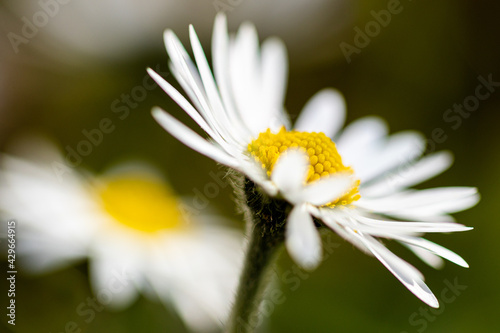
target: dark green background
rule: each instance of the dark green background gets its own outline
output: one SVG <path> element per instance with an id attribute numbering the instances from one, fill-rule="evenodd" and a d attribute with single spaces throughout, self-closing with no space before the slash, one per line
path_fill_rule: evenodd
<path id="1" fill-rule="evenodd" d="M 373 19 L 369 11 L 387 9 L 387 1 L 352 1 L 322 12 L 321 34 L 304 37 L 282 36 L 290 47 L 290 78 L 286 107 L 295 117 L 307 99 L 325 86 L 337 87 L 345 96 L 348 108 L 348 122 L 366 115 L 379 115 L 388 121 L 392 132 L 415 128 L 431 139 L 433 129 L 442 128 L 447 139 L 436 145 L 435 150 L 448 149 L 455 154 L 455 164 L 448 172 L 423 184 L 420 188 L 453 185 L 477 186 L 482 196 L 481 202 L 471 210 L 456 215 L 459 222 L 475 227 L 474 231 L 449 235 L 433 235 L 429 238 L 459 252 L 472 266 L 467 270 L 449 263 L 439 272 L 427 267 L 402 248 L 395 249 L 424 273 L 428 284 L 438 297 L 446 286 L 445 280 L 458 282 L 467 287 L 455 300 L 427 320 L 412 324 L 409 317 L 427 307 L 409 292 L 376 260 L 363 254 L 334 235 L 332 241 L 340 244 L 319 269 L 292 283 L 283 283 L 284 303 L 276 307 L 262 332 L 500 332 L 497 314 L 500 297 L 498 193 L 500 182 L 500 146 L 499 133 L 500 91 L 495 92 L 455 130 L 442 118 L 445 111 L 474 93 L 480 75 L 500 82 L 500 5 L 494 1 L 414 1 L 401 1 L 402 10 L 348 63 L 338 47 L 342 41 L 353 44 L 356 26 L 362 29 Z M 38 130 L 51 136 L 63 146 L 74 146 L 84 138 L 81 131 L 95 128 L 103 117 L 111 118 L 116 127 L 83 161 L 82 166 L 96 172 L 121 159 L 145 158 L 164 170 L 179 193 L 188 196 L 211 180 L 207 173 L 218 170 L 215 163 L 185 147 L 161 129 L 150 116 L 151 106 L 159 105 L 186 121 L 184 114 L 159 88 L 153 89 L 123 121 L 111 110 L 113 101 L 143 82 L 146 66 L 166 68 L 167 60 L 159 30 L 157 43 L 131 57 L 115 61 L 85 59 L 77 65 L 54 60 L 30 45 L 21 48 L 22 55 L 13 55 L 5 40 L 1 51 L 3 72 L 1 98 L 0 145 L 4 146 L 17 134 L 25 130 Z M 90 295 L 85 262 L 78 266 L 40 277 L 19 273 L 17 283 L 17 332 L 63 332 L 65 323 L 74 319 L 83 332 L 184 332 L 182 324 L 173 311 L 166 311 L 161 305 L 142 298 L 124 312 L 103 311 L 88 325 L 75 313 L 76 306 Z M 239 221 L 232 204 L 229 186 L 211 203 L 220 213 Z M 215 14 L 210 1 L 193 1 L 193 11 L 211 21 Z M 287 255 L 282 253 L 276 273 L 282 277 L 294 267 Z M 229 12 L 230 29 L 234 30 L 240 22 L 231 18 L 245 16 L 246 3 Z M 4 37 L 18 17 L 2 8 L 9 19 L 3 22 Z M 185 43 L 190 16 L 185 15 L 178 35 Z M 274 33 L 279 22 L 267 22 L 261 38 Z M 296 22 L 303 26 L 318 24 L 313 20 Z M 209 39 L 203 39 L 204 46 L 209 47 Z M 258 22 L 258 17 L 247 17 Z"/>

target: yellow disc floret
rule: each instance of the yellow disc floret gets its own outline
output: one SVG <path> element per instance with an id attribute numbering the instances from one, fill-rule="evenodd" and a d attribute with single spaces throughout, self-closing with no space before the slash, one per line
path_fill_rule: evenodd
<path id="1" fill-rule="evenodd" d="M 176 198 L 168 187 L 160 180 L 151 176 L 147 176 L 137 173 L 112 177 L 101 184 L 98 190 L 104 209 L 119 223 L 133 229 L 148 233 L 152 233 L 168 229 L 177 228 L 183 225 L 183 218 L 180 212 L 178 202 Z"/>
<path id="2" fill-rule="evenodd" d="M 322 178 L 338 173 L 343 173 L 354 174 L 352 168 L 344 165 L 333 141 L 323 133 L 310 132 L 288 131 L 283 126 L 278 133 L 272 133 L 270 129 L 265 132 L 260 133 L 257 139 L 253 140 L 248 146 L 248 151 L 262 166 L 270 176 L 276 162 L 282 153 L 285 153 L 289 148 L 298 149 L 306 153 L 309 158 L 309 167 L 306 182 L 310 183 Z M 358 191 L 359 181 L 357 181 L 356 186 L 343 196 L 334 202 L 327 204 L 331 206 L 338 204 L 347 205 L 360 198 Z"/>

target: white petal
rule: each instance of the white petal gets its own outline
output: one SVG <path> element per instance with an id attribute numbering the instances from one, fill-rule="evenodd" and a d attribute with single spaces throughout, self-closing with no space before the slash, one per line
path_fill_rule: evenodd
<path id="1" fill-rule="evenodd" d="M 227 21 L 226 16 L 222 13 L 218 13 L 215 20 L 212 41 L 212 51 L 214 74 L 225 105 L 228 106 L 232 106 L 232 98 L 230 92 L 230 81 L 228 69 L 229 56 L 228 52 L 229 42 L 227 30 Z"/>
<path id="2" fill-rule="evenodd" d="M 74 249 L 85 249 L 90 237 L 99 226 L 100 208 L 92 196 L 93 192 L 88 185 L 88 180 L 71 170 L 59 156 L 56 160 L 60 165 L 56 166 L 50 162 L 37 159 L 31 160 L 31 155 L 28 150 L 27 154 L 29 159 L 23 159 L 1 154 L 0 185 L 0 196 L 3 211 L 16 219 L 25 221 L 20 224 L 40 233 L 51 239 L 55 237 L 59 239 L 70 239 Z M 43 147 L 38 146 L 38 153 L 43 153 Z"/>
<path id="3" fill-rule="evenodd" d="M 386 136 L 388 131 L 385 121 L 377 117 L 364 117 L 353 122 L 346 127 L 340 135 L 337 141 L 337 146 L 340 154 L 347 165 L 352 165 L 357 169 L 357 164 L 364 161 L 365 157 L 375 143 Z"/>
<path id="4" fill-rule="evenodd" d="M 230 127 L 221 125 L 222 117 L 217 117 L 220 112 L 214 111 L 211 106 L 204 86 L 198 70 L 192 62 L 189 56 L 175 34 L 168 29 L 165 33 L 165 43 L 172 62 L 177 70 L 175 73 L 179 73 L 182 77 L 181 83 L 198 107 L 198 111 L 213 131 L 210 135 L 215 140 L 228 152 L 233 151 L 235 136 L 233 136 Z"/>
<path id="5" fill-rule="evenodd" d="M 18 248 L 19 261 L 24 271 L 31 273 L 44 273 L 54 271 L 68 266 L 82 260 L 86 259 L 87 253 L 87 247 L 71 238 L 66 236 L 57 237 L 47 234 L 42 235 L 40 231 L 32 230 L 28 225 L 23 228 L 19 229 L 22 233 L 22 246 Z"/>
<path id="6" fill-rule="evenodd" d="M 416 237 L 404 236 L 398 235 L 394 235 L 392 238 L 399 241 L 419 247 L 450 261 L 462 267 L 468 268 L 469 266 L 465 260 L 457 254 L 450 250 L 437 244 L 422 238 Z"/>
<path id="7" fill-rule="evenodd" d="M 364 231 L 371 234 L 376 234 L 382 236 L 384 232 L 391 233 L 415 234 L 422 233 L 433 233 L 454 232 L 467 231 L 473 229 L 457 223 L 443 222 L 415 222 L 393 221 L 389 221 L 379 220 L 360 215 L 358 215 L 354 218 L 360 223 L 360 227 Z"/>
<path id="8" fill-rule="evenodd" d="M 211 138 L 219 144 L 228 154 L 233 155 L 239 154 L 241 145 L 237 141 L 237 135 L 232 134 L 241 133 L 243 132 L 236 130 L 237 126 L 226 126 L 227 128 L 231 128 L 231 131 L 225 131 L 221 134 L 219 125 L 212 122 L 206 122 L 202 115 L 206 113 L 197 111 L 199 110 L 203 110 L 199 100 L 191 87 L 191 85 L 186 82 L 185 78 L 181 75 L 179 73 L 175 66 L 170 66 L 171 71 L 181 86 L 187 94 L 190 97 L 196 108 L 195 110 L 184 97 L 179 93 L 166 81 L 163 82 L 163 89 L 169 89 L 173 91 L 173 93 L 169 94 L 177 103 L 181 102 L 184 109 L 191 117 L 193 119 L 209 134 Z"/>
<path id="9" fill-rule="evenodd" d="M 230 68 L 231 86 L 235 103 L 241 117 L 251 131 L 252 136 L 256 136 L 267 128 L 265 126 L 267 115 L 262 112 L 262 105 L 260 91 L 261 86 L 259 54 L 259 45 L 257 33 L 255 27 L 249 23 L 243 23 L 239 29 L 235 39 L 230 48 Z"/>
<path id="10" fill-rule="evenodd" d="M 420 133 L 413 131 L 405 131 L 391 135 L 385 144 L 381 148 L 377 155 L 372 157 L 369 164 L 369 167 L 363 168 L 359 171 L 356 169 L 356 174 L 362 181 L 366 182 L 384 173 L 412 163 L 414 159 L 422 154 L 425 143 L 425 139 Z"/>
<path id="11" fill-rule="evenodd" d="M 478 202 L 479 198 L 476 188 L 470 187 L 441 187 L 422 190 L 410 190 L 379 198 L 361 198 L 357 203 L 358 206 L 378 212 L 389 212 L 396 211 L 400 212 L 413 210 L 417 212 L 419 211 L 423 214 L 434 213 L 448 213 L 469 208 L 473 205 Z"/>
<path id="12" fill-rule="evenodd" d="M 189 26 L 189 31 L 191 43 L 195 58 L 207 97 L 212 107 L 212 110 L 216 112 L 216 116 L 221 118 L 225 116 L 224 113 L 222 103 L 219 95 L 218 90 L 211 71 L 207 60 L 202 47 L 195 31 L 192 25 Z"/>
<path id="13" fill-rule="evenodd" d="M 117 251 L 111 247 L 103 252 L 98 253 L 90 261 L 90 273 L 92 288 L 95 295 L 102 293 L 110 295 L 110 300 L 107 305 L 117 310 L 123 309 L 131 304 L 135 300 L 138 295 L 138 291 L 135 286 L 138 272 L 131 266 L 126 253 L 115 252 L 114 254 L 104 253 Z"/>
<path id="14" fill-rule="evenodd" d="M 204 90 L 202 81 L 198 71 L 184 47 L 174 32 L 170 30 L 166 30 L 164 33 L 164 40 L 166 48 L 172 62 L 172 63 L 192 89 L 198 101 L 202 107 L 199 111 L 206 112 L 210 110 L 206 97 L 207 97 Z"/>
<path id="15" fill-rule="evenodd" d="M 194 91 L 191 87 L 191 86 L 186 79 L 185 75 L 183 75 L 181 71 L 171 62 L 173 61 L 169 61 L 168 63 L 169 69 L 170 71 L 186 93 L 187 94 L 196 110 L 201 110 L 202 106 Z M 162 88 L 165 92 L 165 88 L 162 87 Z M 148 67 L 148 71 L 150 70 Z M 154 81 L 158 82 L 158 80 Z"/>
<path id="16" fill-rule="evenodd" d="M 357 225 L 358 229 L 365 233 L 378 237 L 381 237 L 389 239 L 393 239 L 408 246 L 412 251 L 417 252 L 417 255 L 421 256 L 421 252 L 415 250 L 414 247 L 418 247 L 435 255 L 437 255 L 458 265 L 464 267 L 468 267 L 468 265 L 463 258 L 462 258 L 457 254 L 446 248 L 420 237 L 412 236 L 420 233 L 416 232 L 411 232 L 411 227 L 402 233 L 400 228 L 396 228 L 392 231 L 387 228 L 387 224 L 392 222 L 384 224 L 382 220 L 378 228 L 371 223 L 371 227 L 366 227 L 366 225 L 363 221 L 363 217 L 358 217 L 358 221 L 362 224 Z M 429 257 L 427 256 L 423 258 L 424 262 Z M 410 224 L 417 224 L 414 222 L 407 222 Z M 436 262 L 436 259 L 431 261 Z M 456 223 L 451 225 L 457 225 Z M 446 223 L 441 223 L 442 225 Z"/>
<path id="17" fill-rule="evenodd" d="M 301 195 L 302 201 L 310 203 L 316 206 L 320 206 L 331 202 L 347 193 L 352 189 L 355 184 L 355 180 L 350 175 L 344 174 L 338 174 L 315 182 L 304 187 Z"/>
<path id="18" fill-rule="evenodd" d="M 147 70 L 149 74 L 164 91 L 196 122 L 208 135 L 215 139 L 217 136 L 215 132 L 209 126 L 206 121 L 202 118 L 198 112 L 177 90 L 159 75 L 151 69 L 149 67 Z"/>
<path id="19" fill-rule="evenodd" d="M 203 303 L 202 305 L 199 298 L 188 293 L 175 290 L 174 292 L 170 292 L 168 300 L 165 296 L 162 300 L 168 310 L 171 310 L 172 300 L 175 305 L 179 315 L 188 327 L 191 332 L 209 332 L 216 331 L 221 323 L 220 324 L 221 318 L 213 318 L 213 313 L 207 310 Z M 169 292 L 168 290 L 157 289 L 156 292 L 165 294 Z M 159 282 L 154 285 L 157 285 L 162 282 Z M 213 310 L 212 312 L 217 312 L 217 310 Z"/>
<path id="20" fill-rule="evenodd" d="M 395 255 L 379 242 L 371 237 L 357 234 L 353 232 L 389 271 L 406 287 L 415 295 L 428 305 L 435 308 L 439 307 L 439 302 L 431 291 L 424 282 L 419 271 L 409 264 Z"/>
<path id="21" fill-rule="evenodd" d="M 215 19 L 212 42 L 212 52 L 214 73 L 225 108 L 229 118 L 232 124 L 236 124 L 241 133 L 240 134 L 242 138 L 248 139 L 250 136 L 250 131 L 242 119 L 234 104 L 231 87 L 231 83 L 229 74 L 229 40 L 227 30 L 227 22 L 226 17 L 223 13 L 218 13 Z"/>
<path id="22" fill-rule="evenodd" d="M 203 224 L 204 226 L 193 232 L 185 233 L 165 238 L 163 243 L 155 249 L 153 267 L 148 267 L 156 274 L 149 274 L 148 278 L 161 300 L 169 306 L 174 305 L 188 325 L 196 331 L 215 330 L 215 324 L 222 324 L 227 316 L 237 283 L 240 266 L 243 252 L 241 246 L 243 241 L 237 232 L 221 227 L 215 227 L 209 223 L 221 221 L 204 220 L 194 219 L 193 224 Z"/>
<path id="23" fill-rule="evenodd" d="M 366 186 L 361 185 L 360 191 L 363 196 L 379 196 L 391 194 L 397 191 L 420 183 L 438 175 L 449 168 L 453 162 L 453 157 L 451 153 L 447 151 L 442 151 L 426 156 L 415 162 L 403 165 L 397 170 L 386 175 L 379 180 L 374 182 L 370 185 Z"/>
<path id="24" fill-rule="evenodd" d="M 445 262 L 442 258 L 438 256 L 433 253 L 426 250 L 422 248 L 402 242 L 401 244 L 408 248 L 410 250 L 418 257 L 424 262 L 430 266 L 436 269 L 440 269 L 444 266 Z"/>
<path id="25" fill-rule="evenodd" d="M 214 159 L 215 161 L 230 167 L 237 169 L 239 165 L 236 159 L 227 154 L 221 149 L 204 139 L 160 108 L 153 108 L 152 114 L 159 124 L 172 135 L 189 147 L 210 158 Z"/>
<path id="26" fill-rule="evenodd" d="M 321 212 L 321 216 L 316 216 L 324 222 L 326 226 L 330 228 L 340 236 L 355 246 L 363 252 L 369 255 L 373 255 L 369 250 L 357 237 L 353 237 L 351 233 L 346 230 L 346 228 L 350 228 L 351 223 L 349 221 L 343 214 L 339 214 L 334 210 L 325 208 L 320 210 Z"/>
<path id="27" fill-rule="evenodd" d="M 267 127 L 277 131 L 283 124 L 283 116 L 286 112 L 283 108 L 284 104 L 288 75 L 286 47 L 282 41 L 276 38 L 269 38 L 263 42 L 261 49 L 261 74 L 262 84 L 260 88 L 262 101 L 267 106 L 267 110 L 260 111 L 268 115 Z"/>
<path id="28" fill-rule="evenodd" d="M 320 236 L 315 226 L 312 218 L 307 209 L 306 205 L 299 205 L 294 207 L 287 219 L 285 244 L 290 255 L 303 269 L 311 270 L 317 267 L 321 260 L 322 254 L 321 241 Z"/>
<path id="29" fill-rule="evenodd" d="M 419 216 L 429 216 L 453 213 L 465 210 L 474 206 L 480 201 L 480 196 L 477 192 L 468 196 L 458 198 L 451 200 L 436 201 L 433 203 L 425 205 L 423 203 L 421 206 L 410 209 L 395 210 L 394 212 L 390 212 L 391 216 L 393 214 L 418 217 Z"/>
<path id="30" fill-rule="evenodd" d="M 290 150 L 281 155 L 275 165 L 271 174 L 271 179 L 285 198 L 293 203 L 299 203 L 301 197 L 300 194 L 306 180 L 308 165 L 307 155 L 297 150 Z"/>
<path id="31" fill-rule="evenodd" d="M 301 112 L 295 124 L 294 129 L 299 131 L 314 132 L 324 132 L 328 137 L 333 138 L 344 123 L 346 110 L 344 97 L 337 90 L 331 89 L 324 89 L 314 95 L 307 103 Z"/>
<path id="32" fill-rule="evenodd" d="M 238 123 L 232 124 L 229 121 L 228 114 L 223 106 L 222 101 L 207 60 L 201 45 L 194 29 L 192 25 L 190 27 L 190 37 L 192 46 L 196 61 L 206 94 L 213 113 L 215 121 L 217 122 L 219 131 L 223 133 L 223 137 L 231 143 L 235 145 L 242 144 L 247 144 L 242 142 L 243 138 L 239 134 L 241 133 L 241 129 L 237 128 L 232 128 L 238 125 Z M 238 135 L 233 135 L 234 132 Z"/>
<path id="33" fill-rule="evenodd" d="M 406 210 L 404 211 L 392 211 L 385 214 L 395 219 L 411 221 L 432 222 L 456 222 L 453 216 L 442 213 L 428 212 L 416 210 Z"/>
<path id="34" fill-rule="evenodd" d="M 252 159 L 246 160 L 244 159 L 239 167 L 239 170 L 255 183 L 261 186 L 269 195 L 273 197 L 277 195 L 279 190 L 277 186 L 269 178 L 265 169 L 261 165 L 261 164 Z"/>
<path id="35" fill-rule="evenodd" d="M 175 69 L 174 73 L 177 77 L 181 77 L 185 84 L 183 85 L 189 87 L 190 98 L 194 101 L 198 108 L 198 110 L 210 124 L 214 119 L 209 118 L 210 114 L 208 105 L 206 100 L 206 96 L 203 88 L 203 84 L 200 76 L 198 70 L 180 41 L 173 31 L 167 29 L 164 33 L 164 42 L 171 61 L 171 65 L 170 67 Z"/>

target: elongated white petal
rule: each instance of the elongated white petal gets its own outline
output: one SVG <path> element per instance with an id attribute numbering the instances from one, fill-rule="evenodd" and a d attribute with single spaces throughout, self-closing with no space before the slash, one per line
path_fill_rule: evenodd
<path id="1" fill-rule="evenodd" d="M 162 89 L 195 121 L 208 135 L 215 139 L 217 136 L 215 132 L 210 128 L 206 121 L 202 118 L 198 112 L 185 98 L 185 97 L 181 94 L 171 85 L 159 75 L 151 69 L 149 68 L 146 70 L 149 74 Z"/>
<path id="2" fill-rule="evenodd" d="M 193 26 L 190 26 L 190 37 L 193 50 L 206 95 L 212 112 L 214 113 L 214 117 L 217 122 L 219 130 L 225 139 L 234 145 L 245 144 L 244 140 L 241 136 L 233 134 L 240 134 L 240 131 L 234 131 L 229 121 L 227 112 L 224 108 L 218 89 L 201 45 L 194 29 Z M 236 126 L 237 124 L 232 125 Z"/>
<path id="3" fill-rule="evenodd" d="M 348 165 L 352 165 L 357 168 L 357 163 L 366 164 L 362 162 L 369 161 L 370 160 L 364 160 L 366 153 L 370 151 L 373 144 L 386 136 L 388 131 L 386 123 L 381 118 L 375 117 L 364 117 L 353 122 L 344 129 L 337 140 L 337 147 L 343 159 Z"/>
<path id="4" fill-rule="evenodd" d="M 215 160 L 215 161 L 230 167 L 237 169 L 239 165 L 236 159 L 227 154 L 221 149 L 217 147 L 213 144 L 207 141 L 194 132 L 183 124 L 160 108 L 153 108 L 152 114 L 159 124 L 172 135 L 189 147 Z"/>
<path id="5" fill-rule="evenodd" d="M 357 202 L 359 206 L 368 209 L 379 212 L 401 211 L 408 210 L 427 210 L 430 212 L 441 212 L 446 213 L 461 210 L 461 204 L 465 205 L 463 209 L 470 208 L 468 205 L 477 203 L 479 197 L 476 188 L 470 187 L 442 187 L 422 190 L 410 190 L 379 198 L 363 198 Z M 464 202 L 462 203 L 462 199 L 469 199 Z"/>
<path id="6" fill-rule="evenodd" d="M 218 13 L 215 19 L 212 42 L 212 55 L 213 59 L 214 75 L 218 84 L 220 93 L 225 105 L 228 106 L 233 106 L 230 85 L 230 80 L 228 68 L 229 56 L 229 41 L 227 29 L 227 21 L 226 16 L 222 13 Z M 234 106 L 229 109 L 233 110 Z"/>
<path id="7" fill-rule="evenodd" d="M 218 89 L 215 82 L 207 60 L 202 47 L 195 31 L 192 25 L 189 26 L 189 31 L 191 42 L 192 47 L 196 62 L 204 88 L 213 111 L 216 113 L 216 118 L 224 118 L 225 116 L 223 109 L 222 103 L 219 94 Z"/>
<path id="8" fill-rule="evenodd" d="M 204 93 L 203 84 L 198 69 L 175 33 L 171 30 L 167 29 L 164 33 L 164 42 L 172 63 L 191 87 L 203 108 L 204 111 L 210 110 Z"/>
<path id="9" fill-rule="evenodd" d="M 232 93 L 229 66 L 230 68 L 229 51 L 229 40 L 227 30 L 227 21 L 226 16 L 222 13 L 218 13 L 215 20 L 212 42 L 212 51 L 214 74 L 229 120 L 235 125 L 241 137 L 246 139 L 250 137 L 250 131 L 246 124 L 242 121 L 242 117 L 236 109 L 234 102 Z"/>
<path id="10" fill-rule="evenodd" d="M 268 104 L 277 108 L 282 108 L 284 104 L 288 77 L 288 59 L 285 45 L 279 38 L 268 38 L 262 43 L 261 50 L 261 73 L 263 86 L 261 87 Z"/>
<path id="11" fill-rule="evenodd" d="M 431 211 L 425 210 L 414 209 L 410 210 L 394 211 L 383 213 L 395 219 L 402 220 L 412 221 L 433 222 L 454 222 L 456 221 L 454 217 L 445 213 L 441 212 Z M 473 199 L 474 201 L 469 203 L 473 206 L 479 199 Z M 463 206 L 462 204 L 460 210 L 464 210 Z M 472 199 L 467 199 L 468 201 Z"/>
<path id="12" fill-rule="evenodd" d="M 260 87 L 262 102 L 268 109 L 260 111 L 267 115 L 266 126 L 272 130 L 278 130 L 283 124 L 283 119 L 286 114 L 284 110 L 284 104 L 288 75 L 288 63 L 285 44 L 277 38 L 269 38 L 264 41 L 261 48 L 261 77 L 262 83 Z"/>
<path id="13" fill-rule="evenodd" d="M 332 138 L 336 135 L 338 131 L 343 125 L 345 121 L 345 102 L 343 96 L 337 90 L 331 89 L 323 89 L 312 97 L 307 103 L 301 112 L 294 127 L 294 130 L 310 132 L 324 132 L 328 137 Z"/>
<path id="14" fill-rule="evenodd" d="M 360 169 L 363 171 L 357 173 L 357 177 L 366 182 L 386 172 L 391 171 L 412 162 L 416 158 L 422 154 L 425 143 L 425 139 L 420 133 L 413 131 L 405 131 L 391 135 L 380 151 L 378 152 L 377 156 L 373 156 L 370 162 L 369 167 Z"/>
<path id="15" fill-rule="evenodd" d="M 287 220 L 285 245 L 290 255 L 303 269 L 311 270 L 317 267 L 321 260 L 322 254 L 321 240 L 312 218 L 307 209 L 306 204 L 294 206 Z"/>
<path id="16" fill-rule="evenodd" d="M 271 179 L 285 198 L 293 203 L 300 203 L 300 199 L 301 191 L 305 183 L 308 167 L 308 160 L 305 153 L 294 150 L 290 150 L 279 158 L 275 165 L 271 174 Z"/>
<path id="17" fill-rule="evenodd" d="M 177 81 L 181 86 L 184 91 L 188 96 L 196 110 L 201 110 L 202 106 L 196 95 L 190 85 L 187 81 L 185 77 L 177 67 L 170 61 L 169 60 L 168 66 L 169 64 L 169 69 Z"/>
<path id="18" fill-rule="evenodd" d="M 411 162 L 385 175 L 384 177 L 368 186 L 363 186 L 362 182 L 360 190 L 363 196 L 379 196 L 391 194 L 401 189 L 407 188 L 427 180 L 441 173 L 449 168 L 453 162 L 453 157 L 451 153 L 447 151 L 442 151 L 427 156 L 415 162 Z"/>
<path id="19" fill-rule="evenodd" d="M 365 117 L 353 122 L 349 125 L 339 134 L 336 142 L 338 151 L 342 158 L 343 164 L 350 166 L 355 170 L 356 174 L 360 174 L 371 168 L 371 162 L 379 156 L 383 150 L 388 129 L 386 124 L 380 119 L 376 117 Z"/>
<path id="20" fill-rule="evenodd" d="M 256 136 L 261 132 L 265 130 L 264 126 L 265 113 L 262 112 L 262 104 L 259 99 L 260 95 L 259 91 L 261 83 L 260 73 L 259 48 L 258 37 L 255 27 L 249 23 L 243 23 L 239 29 L 235 39 L 230 48 L 230 67 L 231 87 L 236 107 L 241 117 L 251 131 L 252 136 Z"/>
<path id="21" fill-rule="evenodd" d="M 354 233 L 385 267 L 406 287 L 416 296 L 430 306 L 436 308 L 440 306 L 438 301 L 430 289 L 426 285 L 421 277 L 421 273 L 409 264 L 395 255 L 379 242 L 372 238 L 372 237 L 361 235 Z"/>
<path id="22" fill-rule="evenodd" d="M 444 247 L 432 242 L 422 238 L 407 236 L 402 236 L 396 234 L 390 237 L 393 239 L 419 247 L 450 261 L 462 267 L 468 268 L 469 266 L 464 259 L 454 252 Z"/>
<path id="23" fill-rule="evenodd" d="M 468 267 L 468 265 L 463 258 L 462 258 L 457 254 L 439 245 L 420 237 L 412 236 L 415 234 L 420 234 L 416 232 L 410 232 L 410 229 L 407 229 L 407 232 L 401 233 L 401 229 L 397 228 L 391 230 L 386 226 L 378 228 L 374 227 L 367 227 L 363 223 L 356 226 L 364 233 L 377 237 L 381 237 L 398 241 L 404 244 L 411 245 L 410 249 L 413 250 L 415 246 L 448 260 L 462 267 Z M 420 256 L 420 252 L 416 253 Z"/>
<path id="24" fill-rule="evenodd" d="M 304 187 L 301 196 L 303 202 L 308 202 L 314 205 L 319 206 L 329 203 L 349 192 L 355 184 L 355 180 L 350 175 L 344 174 L 338 174 L 322 180 L 319 180 L 311 184 Z"/>
<path id="25" fill-rule="evenodd" d="M 203 91 L 203 85 L 198 70 L 185 49 L 174 32 L 170 30 L 166 30 L 164 33 L 164 40 L 167 51 L 169 55 L 172 66 L 175 70 L 174 73 L 178 76 L 182 77 L 182 81 L 188 86 L 191 93 L 190 98 L 194 101 L 198 108 L 198 110 L 209 123 L 212 119 L 207 119 L 208 106 L 206 102 L 206 97 Z"/>
<path id="26" fill-rule="evenodd" d="M 449 187 L 447 188 L 440 188 L 423 190 L 419 191 L 419 196 L 417 200 L 420 204 L 414 209 L 416 214 L 425 215 L 440 215 L 458 212 L 475 206 L 480 201 L 480 196 L 476 188 L 470 187 Z M 428 200 L 433 200 L 425 205 L 422 203 L 430 201 Z"/>
<path id="27" fill-rule="evenodd" d="M 317 216 L 325 223 L 325 225 L 335 232 L 340 236 L 355 246 L 363 252 L 369 255 L 373 255 L 366 247 L 357 237 L 353 237 L 351 232 L 346 231 L 350 224 L 347 218 L 341 214 L 337 214 L 333 211 L 329 209 L 321 209 L 321 216 Z"/>
<path id="28" fill-rule="evenodd" d="M 216 135 L 212 137 L 223 147 L 230 152 L 234 145 L 226 144 L 224 140 L 232 141 L 233 137 L 228 131 L 231 131 L 224 126 L 221 125 L 220 119 L 217 119 L 216 115 L 210 106 L 206 91 L 197 68 L 195 67 L 183 46 L 180 42 L 175 34 L 168 29 L 165 33 L 165 42 L 172 61 L 178 72 L 183 76 L 184 86 L 188 86 L 189 88 L 190 97 L 195 100 L 198 107 L 198 111 Z"/>
<path id="29" fill-rule="evenodd" d="M 393 221 L 389 221 L 379 220 L 360 215 L 357 215 L 355 218 L 359 223 L 363 225 L 364 231 L 370 233 L 375 232 L 383 232 L 384 230 L 388 232 L 394 232 L 411 234 L 422 233 L 458 232 L 471 230 L 472 228 L 457 223 L 441 222 L 415 222 Z"/>
<path id="30" fill-rule="evenodd" d="M 442 258 L 438 256 L 433 253 L 426 250 L 420 247 L 409 244 L 402 242 L 401 243 L 402 245 L 406 247 L 411 251 L 424 262 L 428 265 L 436 269 L 440 269 L 444 266 L 445 262 Z"/>
<path id="31" fill-rule="evenodd" d="M 419 216 L 438 215 L 458 212 L 470 208 L 474 206 L 480 201 L 480 196 L 477 192 L 470 195 L 458 198 L 454 200 L 449 200 L 437 201 L 431 204 L 423 205 L 423 204 L 419 207 L 415 207 L 411 209 L 394 210 L 393 214 L 397 214 L 409 216 Z"/>

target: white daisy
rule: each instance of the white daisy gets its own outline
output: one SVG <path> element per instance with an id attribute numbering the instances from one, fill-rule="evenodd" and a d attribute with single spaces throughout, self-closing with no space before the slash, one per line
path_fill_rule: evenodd
<path id="1" fill-rule="evenodd" d="M 42 273 L 66 266 L 80 260 L 88 259 L 91 285 L 100 302 L 113 308 L 122 308 L 131 304 L 140 292 L 175 307 L 186 324 L 193 329 L 203 331 L 212 329 L 226 320 L 236 285 L 241 264 L 243 239 L 240 233 L 221 224 L 221 217 L 189 214 L 179 206 L 181 202 L 161 176 L 151 168 L 132 164 L 118 166 L 101 176 L 84 175 L 65 166 L 63 157 L 50 145 L 31 141 L 29 145 L 29 155 L 24 157 L 1 155 L 0 182 L 0 208 L 8 217 L 17 220 L 20 262 L 23 270 Z"/>
<path id="2" fill-rule="evenodd" d="M 273 38 L 265 40 L 260 48 L 256 31 L 252 24 L 244 23 L 235 36 L 228 36 L 225 16 L 218 15 L 215 22 L 212 45 L 213 55 L 213 75 L 194 29 L 190 26 L 190 38 L 195 61 L 191 60 L 184 48 L 172 31 L 167 30 L 164 35 L 171 71 L 191 100 L 192 104 L 167 82 L 152 70 L 148 70 L 150 74 L 170 97 L 179 104 L 208 135 L 211 140 L 206 140 L 164 111 L 157 108 L 153 110 L 154 117 L 170 133 L 191 148 L 242 173 L 262 188 L 271 197 L 284 198 L 293 206 L 286 223 L 286 248 L 295 261 L 307 269 L 315 268 L 321 259 L 321 242 L 313 217 L 367 253 L 374 255 L 415 295 L 431 306 L 438 307 L 438 301 L 426 285 L 420 272 L 388 250 L 378 238 L 393 239 L 409 247 L 415 254 L 434 267 L 441 266 L 441 257 L 467 268 L 466 262 L 453 252 L 420 237 L 422 233 L 463 231 L 471 229 L 454 222 L 448 214 L 469 208 L 478 202 L 479 197 L 475 188 L 452 187 L 413 191 L 408 188 L 439 174 L 451 165 L 451 155 L 446 152 L 433 153 L 420 159 L 425 140 L 419 133 L 407 131 L 388 136 L 386 124 L 378 118 L 368 117 L 354 122 L 341 131 L 345 118 L 344 98 L 336 90 L 326 89 L 318 93 L 307 103 L 292 129 L 283 105 L 287 76 L 287 61 L 285 47 L 279 40 Z"/>

